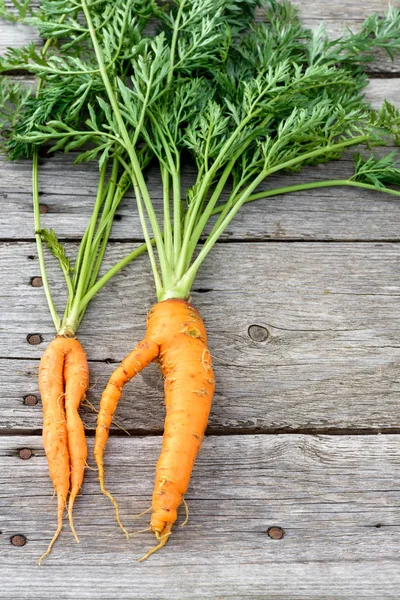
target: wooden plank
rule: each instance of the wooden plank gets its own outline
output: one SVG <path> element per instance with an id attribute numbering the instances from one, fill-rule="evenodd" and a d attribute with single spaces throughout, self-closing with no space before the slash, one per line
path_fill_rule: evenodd
<path id="1" fill-rule="evenodd" d="M 400 353 L 399 342 L 400 244 L 239 243 L 217 246 L 199 275 L 192 298 L 205 319 L 217 377 L 217 391 L 210 422 L 210 430 L 269 431 L 298 428 L 327 431 L 331 429 L 399 429 L 399 399 L 398 368 Z M 30 280 L 39 273 L 33 244 L 28 243 L 0 245 L 0 305 L 5 306 L 0 332 L 1 379 L 3 383 L 0 392 L 0 427 L 4 430 L 37 431 L 41 425 L 41 406 L 31 407 L 23 405 L 23 396 L 38 393 L 36 378 L 37 362 L 53 332 L 42 289 L 31 287 Z M 121 360 L 143 336 L 146 313 L 154 299 L 147 259 L 143 259 L 125 269 L 95 300 L 80 328 L 80 338 L 92 361 Z M 161 431 L 163 415 L 162 381 L 155 365 L 128 387 L 118 410 L 118 420 L 123 427 L 137 431 Z M 93 362 L 90 398 L 97 406 L 101 392 L 113 367 L 103 363 Z M 62 280 L 53 263 L 50 272 L 56 304 L 62 306 Z M 129 244 L 111 244 L 108 265 L 131 248 Z M 27 344 L 27 334 L 40 333 L 45 341 L 38 345 Z M 85 410 L 84 421 L 91 429 L 96 417 Z"/>
<path id="2" fill-rule="evenodd" d="M 176 599 L 281 598 L 291 599 L 397 598 L 400 587 L 398 560 L 400 514 L 399 510 L 400 436 L 319 436 L 285 435 L 210 437 L 205 439 L 186 498 L 189 504 L 190 520 L 184 529 L 176 528 L 166 548 L 141 565 L 134 561 L 154 543 L 152 534 L 143 534 L 127 542 L 115 523 L 112 506 L 99 492 L 95 472 L 87 470 L 82 497 L 76 502 L 75 525 L 82 541 L 78 547 L 66 526 L 48 561 L 39 570 L 35 563 L 53 533 L 56 507 L 39 437 L 0 437 L 0 477 L 2 592 L 5 598 L 44 598 L 49 590 L 54 598 L 105 598 Z M 107 483 L 120 502 L 122 516 L 130 531 L 147 526 L 148 516 L 132 522 L 128 516 L 146 509 L 150 501 L 155 464 L 161 441 L 157 438 L 125 439 L 110 439 L 106 455 Z M 266 532 L 271 525 L 283 528 L 285 534 L 282 540 L 272 540 Z M 22 547 L 11 546 L 10 539 L 15 534 L 26 535 L 27 543 Z M 21 460 L 18 453 L 21 448 L 29 448 L 34 452 L 30 460 Z"/>
<path id="3" fill-rule="evenodd" d="M 315 0 L 311 5 L 310 0 L 292 0 L 293 4 L 299 8 L 301 17 L 305 26 L 313 29 L 319 25 L 322 19 L 325 23 L 329 36 L 333 39 L 341 36 L 347 27 L 356 32 L 361 26 L 366 17 L 375 14 L 384 14 L 389 4 L 388 0 L 371 0 L 361 5 L 353 0 L 338 0 L 334 3 L 329 3 L 324 0 Z M 39 46 L 43 45 L 36 30 L 22 25 L 0 21 L 0 54 L 4 53 L 9 46 L 21 46 L 32 40 Z M 397 57 L 393 63 L 385 52 L 377 52 L 377 59 L 371 67 L 372 72 L 400 72 L 400 61 Z M 262 10 L 257 12 L 257 20 L 263 20 Z M 7 9 L 11 9 L 11 2 L 6 0 Z M 398 6 L 398 1 L 392 2 L 393 6 Z M 33 6 L 38 5 L 34 1 Z"/>
<path id="4" fill-rule="evenodd" d="M 317 239 L 322 240 L 383 239 L 390 240 L 399 239 L 400 202 L 395 198 L 363 190 L 344 188 L 328 188 L 281 196 L 252 204 L 243 208 L 224 234 L 224 239 Z M 41 202 L 48 212 L 42 215 L 42 227 L 54 228 L 60 238 L 80 238 L 89 219 L 95 197 L 98 178 L 98 167 L 96 163 L 73 166 L 74 155 L 57 154 L 48 159 L 42 161 L 40 175 Z M 33 239 L 33 221 L 31 195 L 31 162 L 22 160 L 13 162 L 3 161 L 0 165 L 0 194 L 3 209 L 0 215 L 0 239 Z M 282 175 L 272 178 L 261 189 L 284 186 L 307 181 L 342 178 L 352 173 L 352 160 L 350 153 L 341 160 L 314 168 L 308 168 L 298 175 Z M 129 197 L 120 206 L 112 235 L 113 240 L 137 239 L 143 237 L 133 197 Z M 400 96 L 400 79 L 386 80 L 372 80 L 368 89 L 368 98 L 374 106 L 379 106 L 385 98 L 397 103 Z M 147 174 L 149 190 L 159 214 L 162 206 L 162 187 L 158 173 L 154 167 Z M 186 166 L 183 177 L 183 191 L 193 183 L 195 174 L 193 168 Z M 383 154 L 387 149 L 378 149 L 378 153 Z"/>

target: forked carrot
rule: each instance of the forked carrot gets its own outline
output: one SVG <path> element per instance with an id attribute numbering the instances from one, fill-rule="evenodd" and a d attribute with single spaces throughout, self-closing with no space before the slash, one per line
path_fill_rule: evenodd
<path id="1" fill-rule="evenodd" d="M 58 524 L 57 529 L 46 551 L 39 560 L 39 564 L 48 555 L 62 528 L 62 519 L 68 496 L 70 493 L 68 511 L 71 528 L 78 543 L 79 541 L 73 525 L 72 509 L 75 498 L 82 484 L 87 456 L 87 447 L 83 425 L 78 412 L 78 408 L 85 395 L 89 382 L 89 374 L 86 356 L 79 341 L 72 338 L 57 336 L 49 345 L 42 357 L 39 370 L 39 386 L 42 399 L 44 419 L 43 426 L 43 441 L 50 473 L 58 503 Z"/>
<path id="2" fill-rule="evenodd" d="M 190 303 L 179 299 L 169 299 L 156 304 L 149 312 L 145 339 L 124 360 L 112 375 L 102 396 L 96 433 L 95 458 L 98 466 L 101 489 L 115 504 L 119 521 L 118 505 L 104 486 L 104 473 L 103 456 L 112 417 L 122 392 L 123 386 L 153 360 L 158 357 L 164 380 L 166 415 L 162 449 L 156 469 L 156 478 L 152 501 L 151 529 L 158 539 L 158 545 L 147 553 L 144 559 L 156 550 L 164 546 L 177 519 L 177 511 L 187 490 L 194 463 L 206 428 L 215 385 L 211 356 L 207 346 L 207 336 L 201 316 Z"/>

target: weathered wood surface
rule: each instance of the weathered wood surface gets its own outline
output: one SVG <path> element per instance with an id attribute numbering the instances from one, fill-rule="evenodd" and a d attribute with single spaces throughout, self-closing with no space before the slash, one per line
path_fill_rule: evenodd
<path id="1" fill-rule="evenodd" d="M 151 534 L 146 533 L 127 541 L 116 525 L 111 503 L 99 493 L 95 472 L 88 470 L 81 498 L 76 502 L 75 524 L 82 543 L 78 546 L 66 526 L 51 555 L 40 569 L 35 563 L 53 533 L 56 509 L 40 439 L 36 436 L 0 437 L 0 491 L 2 571 L 2 598 L 44 598 L 47 593 L 60 598 L 176 599 L 281 598 L 333 599 L 342 598 L 397 598 L 400 582 L 398 551 L 400 540 L 399 486 L 400 472 L 400 436 L 324 436 L 280 435 L 276 436 L 231 436 L 206 438 L 196 465 L 187 497 L 190 513 L 188 526 L 175 529 L 166 549 L 140 565 L 136 561 L 154 542 Z M 106 454 L 107 483 L 120 502 L 122 516 L 130 531 L 146 527 L 148 515 L 134 522 L 127 517 L 147 508 L 151 495 L 155 463 L 161 440 L 157 438 L 111 439 Z M 286 532 L 282 540 L 273 540 L 266 533 L 271 526 L 281 527 Z M 10 544 L 10 537 L 20 534 L 27 538 L 26 546 L 16 548 Z M 19 451 L 27 447 L 34 452 L 30 460 L 20 460 Z"/>
<path id="2" fill-rule="evenodd" d="M 82 545 L 76 545 L 67 527 L 48 561 L 40 570 L 35 564 L 54 531 L 55 507 L 40 438 L 41 408 L 36 379 L 39 357 L 53 334 L 42 289 L 32 287 L 31 278 L 39 275 L 32 229 L 30 162 L 0 163 L 0 503 L 0 598 L 69 598 L 190 600 L 265 599 L 398 599 L 400 595 L 399 553 L 400 407 L 399 393 L 400 203 L 397 199 L 343 188 L 282 196 L 245 207 L 201 270 L 192 298 L 206 320 L 218 384 L 207 433 L 187 496 L 191 517 L 186 529 L 177 528 L 165 551 L 140 566 L 135 560 L 154 543 L 148 533 L 127 543 L 115 524 L 112 507 L 99 493 L 95 472 L 88 470 L 75 518 Z M 107 451 L 107 481 L 119 499 L 124 518 L 148 507 L 163 420 L 162 380 L 154 364 L 128 386 L 118 409 L 117 422 L 133 434 L 131 438 L 115 427 Z M 91 360 L 91 400 L 95 405 L 115 360 L 119 361 L 144 333 L 145 314 L 155 298 L 145 256 L 125 270 L 93 303 L 82 326 L 81 338 Z M 72 156 L 57 155 L 42 162 L 40 173 L 41 202 L 48 207 L 42 225 L 55 228 L 62 239 L 78 240 L 91 210 L 98 174 L 94 165 L 72 166 Z M 366 15 L 385 11 L 387 0 L 325 2 L 296 0 L 306 23 L 313 28 L 324 18 L 332 36 L 347 26 L 357 30 Z M 141 237 L 132 198 L 121 204 L 106 267 L 130 251 Z M 399 103 L 400 78 L 372 79 L 367 96 L 376 107 L 386 98 Z M 0 53 L 8 46 L 41 41 L 32 29 L 0 23 Z M 299 176 L 305 181 L 342 177 L 351 171 L 350 155 L 340 161 L 306 171 Z M 50 271 L 56 304 L 61 307 L 65 298 L 54 261 L 50 259 Z M 378 73 L 400 73 L 400 60 L 391 63 L 384 55 L 371 68 Z M 162 192 L 155 172 L 147 173 L 151 194 L 158 203 Z M 82 408 L 83 420 L 92 433 L 96 418 L 89 408 Z M 266 532 L 273 525 L 285 530 L 283 540 L 272 540 Z M 14 534 L 26 535 L 27 545 L 15 548 L 9 540 Z M 279 176 L 270 185 L 289 185 L 299 177 Z M 41 333 L 44 342 L 35 346 L 27 343 L 27 334 Z M 129 522 L 131 530 L 147 525 L 147 517 Z M 34 451 L 29 461 L 18 457 L 22 447 Z M 36 406 L 24 405 L 26 395 L 37 395 Z M 192 175 L 188 167 L 183 180 L 188 183 Z M 336 435 L 303 435 L 328 432 Z"/>
<path id="3" fill-rule="evenodd" d="M 324 429 L 335 428 L 398 428 L 400 412 L 398 370 L 400 351 L 399 347 L 400 245 L 396 243 L 267 243 L 218 245 L 199 275 L 192 298 L 205 319 L 218 382 L 210 429 L 268 430 L 302 428 Z M 0 427 L 4 430 L 36 430 L 40 428 L 40 408 L 23 406 L 24 394 L 37 394 L 36 374 L 38 362 L 46 343 L 52 339 L 53 331 L 42 289 L 33 287 L 30 280 L 38 274 L 34 243 L 1 243 L 0 248 L 0 305 L 7 308 L 0 325 L 1 386 L 0 393 Z M 93 302 L 80 329 L 80 338 L 92 361 L 120 361 L 144 335 L 146 312 L 154 301 L 153 286 L 145 258 L 125 269 Z M 128 387 L 120 406 L 118 419 L 123 427 L 137 431 L 159 431 L 162 426 L 162 380 L 155 365 Z M 95 404 L 113 365 L 93 362 L 91 398 Z M 61 307 L 65 295 L 55 263 L 51 260 L 51 274 L 55 303 Z M 131 249 L 131 244 L 111 244 L 107 264 L 112 264 Z M 26 336 L 34 332 L 43 336 L 43 344 L 29 345 Z M 87 410 L 83 419 L 90 427 L 94 426 L 94 416 Z M 254 325 L 264 328 L 259 331 L 249 330 Z M 71 254 L 76 245 L 68 245 Z"/>
<path id="4" fill-rule="evenodd" d="M 279 196 L 254 203 L 242 209 L 224 234 L 223 239 L 326 239 L 344 240 L 379 239 L 392 240 L 399 239 L 400 199 L 354 188 L 336 187 Z M 47 211 L 42 217 L 42 227 L 55 228 L 59 237 L 80 238 L 85 228 L 93 207 L 99 175 L 97 163 L 73 166 L 74 155 L 56 154 L 42 161 L 40 175 L 41 202 Z M 0 164 L 0 198 L 3 206 L 0 215 L 0 239 L 31 239 L 33 234 L 33 222 L 31 192 L 31 162 L 26 160 L 11 162 L 3 160 Z M 274 176 L 259 189 L 267 189 L 316 180 L 336 179 L 351 175 L 353 171 L 352 157 L 350 152 L 340 161 L 305 169 L 300 174 Z M 112 233 L 112 240 L 126 240 L 141 237 L 139 221 L 132 197 L 127 197 L 118 210 L 118 219 Z M 368 88 L 367 97 L 374 106 L 379 107 L 385 98 L 399 105 L 400 91 L 400 79 L 391 79 L 387 85 L 382 86 L 382 80 L 372 80 Z M 152 168 L 147 174 L 150 194 L 160 209 L 162 205 L 162 187 L 159 174 Z M 188 167 L 184 170 L 182 193 L 193 182 L 194 170 Z M 388 149 L 379 149 L 377 153 L 385 153 Z"/>

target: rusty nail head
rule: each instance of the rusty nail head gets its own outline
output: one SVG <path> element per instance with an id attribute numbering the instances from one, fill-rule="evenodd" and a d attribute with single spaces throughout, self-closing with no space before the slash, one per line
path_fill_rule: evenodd
<path id="1" fill-rule="evenodd" d="M 31 278 L 31 285 L 36 288 L 42 287 L 43 283 L 42 277 L 38 276 Z"/>
<path id="2" fill-rule="evenodd" d="M 267 531 L 268 536 L 273 539 L 275 540 L 279 540 L 283 538 L 285 534 L 284 530 L 280 527 L 272 526 L 274 527 L 270 527 Z"/>
<path id="3" fill-rule="evenodd" d="M 39 206 L 39 210 L 40 214 L 44 214 L 48 213 L 49 209 L 47 205 L 45 204 L 40 204 Z"/>
<path id="4" fill-rule="evenodd" d="M 43 338 L 41 334 L 40 334 L 34 333 L 36 334 L 28 334 L 27 336 L 27 340 L 30 345 L 37 345 L 43 342 Z"/>
<path id="5" fill-rule="evenodd" d="M 38 397 L 32 394 L 29 394 L 24 397 L 24 404 L 28 406 L 35 406 L 38 402 Z"/>
<path id="6" fill-rule="evenodd" d="M 23 535 L 15 535 L 10 538 L 10 540 L 11 544 L 15 546 L 21 547 L 25 545 L 27 542 L 27 540 L 25 536 Z"/>
<path id="7" fill-rule="evenodd" d="M 32 457 L 32 451 L 28 448 L 24 448 L 19 451 L 19 455 L 21 459 L 26 460 Z"/>

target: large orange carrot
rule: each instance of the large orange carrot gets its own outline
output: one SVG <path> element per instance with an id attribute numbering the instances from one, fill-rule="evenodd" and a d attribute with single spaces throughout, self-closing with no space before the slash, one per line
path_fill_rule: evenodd
<path id="1" fill-rule="evenodd" d="M 44 417 L 43 430 L 43 442 L 49 467 L 49 471 L 57 497 L 58 505 L 58 527 L 46 551 L 40 559 L 39 564 L 50 551 L 62 528 L 62 519 L 69 492 L 70 496 L 68 511 L 72 530 L 78 542 L 73 524 L 72 513 L 73 502 L 82 484 L 85 465 L 87 457 L 87 448 L 83 425 L 77 411 L 80 404 L 85 395 L 89 381 L 89 376 L 86 356 L 79 341 L 72 338 L 57 336 L 48 346 L 42 357 L 39 370 L 39 383 L 42 400 Z"/>
<path id="2" fill-rule="evenodd" d="M 100 485 L 104 493 L 113 497 L 104 489 L 104 476 L 103 455 L 111 420 L 124 385 L 136 374 L 158 356 L 165 383 L 166 415 L 162 449 L 156 469 L 156 478 L 152 501 L 151 529 L 160 542 L 144 558 L 165 544 L 177 517 L 177 511 L 187 490 L 194 463 L 207 425 L 215 384 L 210 353 L 208 349 L 205 327 L 198 311 L 188 302 L 178 299 L 171 299 L 157 303 L 149 312 L 145 338 L 114 372 L 102 396 L 96 434 L 95 457 L 99 470 Z"/>

